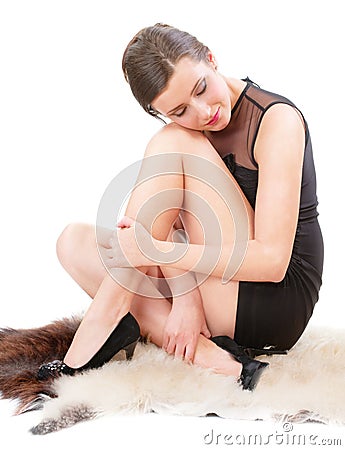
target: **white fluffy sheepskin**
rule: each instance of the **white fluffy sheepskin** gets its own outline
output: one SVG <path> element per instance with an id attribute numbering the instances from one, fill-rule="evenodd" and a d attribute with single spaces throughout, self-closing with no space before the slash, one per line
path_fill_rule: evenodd
<path id="1" fill-rule="evenodd" d="M 183 415 L 203 416 L 212 413 L 226 418 L 245 419 L 282 420 L 287 418 L 291 421 L 318 421 L 326 423 L 345 423 L 345 331 L 315 328 L 305 333 L 297 345 L 285 356 L 260 357 L 261 360 L 270 361 L 270 366 L 263 374 L 255 392 L 243 391 L 232 377 L 222 376 L 173 358 L 152 344 L 138 344 L 132 361 L 113 361 L 99 369 L 83 373 L 73 377 L 63 376 L 55 382 L 58 398 L 50 400 L 44 404 L 42 424 L 49 424 L 48 429 L 36 432 L 41 433 L 55 431 L 83 420 L 89 420 L 102 414 L 118 414 L 156 412 Z"/>

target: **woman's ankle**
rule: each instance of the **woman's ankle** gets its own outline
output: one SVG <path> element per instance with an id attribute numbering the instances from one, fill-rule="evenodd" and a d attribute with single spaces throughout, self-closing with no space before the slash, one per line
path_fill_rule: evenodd
<path id="1" fill-rule="evenodd" d="M 222 349 L 208 339 L 201 335 L 200 336 L 199 343 L 197 349 L 194 360 L 195 364 L 201 367 L 208 368 L 212 370 L 216 373 L 235 377 L 238 379 L 242 371 L 242 364 L 235 360 L 231 356 L 228 352 Z"/>
<path id="2" fill-rule="evenodd" d="M 221 374 L 224 375 L 233 376 L 237 379 L 239 379 L 243 368 L 242 364 L 227 355 L 229 357 L 226 359 L 220 359 L 216 366 L 214 368 L 215 373 Z"/>
<path id="3" fill-rule="evenodd" d="M 111 324 L 110 322 L 104 323 L 94 320 L 86 320 L 83 324 L 83 330 L 78 330 L 72 343 L 63 360 L 66 365 L 74 369 L 78 369 L 88 363 L 88 362 L 104 343 L 116 325 Z"/>

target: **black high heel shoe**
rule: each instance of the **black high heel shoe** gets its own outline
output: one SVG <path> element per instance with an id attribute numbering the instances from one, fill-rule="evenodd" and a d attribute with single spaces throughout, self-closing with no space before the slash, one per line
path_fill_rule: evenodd
<path id="1" fill-rule="evenodd" d="M 140 337 L 140 328 L 138 323 L 134 317 L 128 312 L 121 320 L 106 341 L 89 362 L 79 368 L 72 368 L 67 365 L 63 361 L 57 360 L 43 364 L 39 368 L 37 375 L 38 380 L 44 380 L 52 377 L 56 377 L 63 374 L 70 375 L 89 369 L 98 368 L 111 360 L 113 356 L 121 350 L 125 350 L 126 358 L 128 360 L 132 358 L 136 345 Z"/>
<path id="2" fill-rule="evenodd" d="M 252 391 L 256 386 L 263 371 L 270 364 L 268 363 L 255 360 L 249 357 L 242 346 L 238 345 L 234 340 L 227 336 L 217 336 L 210 339 L 223 349 L 227 351 L 234 357 L 236 361 L 240 362 L 243 366 L 242 371 L 240 377 L 238 381 L 241 385 L 244 390 L 248 390 Z"/>

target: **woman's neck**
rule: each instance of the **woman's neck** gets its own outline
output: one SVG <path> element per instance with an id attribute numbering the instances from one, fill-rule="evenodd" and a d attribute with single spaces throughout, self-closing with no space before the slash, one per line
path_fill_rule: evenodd
<path id="1" fill-rule="evenodd" d="M 227 77 L 223 76 L 224 79 L 228 87 L 230 92 L 230 96 L 231 106 L 233 108 L 241 94 L 243 90 L 246 86 L 246 82 L 242 80 L 230 77 Z"/>

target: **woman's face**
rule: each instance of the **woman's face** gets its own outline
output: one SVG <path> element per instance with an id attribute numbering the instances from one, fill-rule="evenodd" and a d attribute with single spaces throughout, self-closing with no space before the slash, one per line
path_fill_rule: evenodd
<path id="1" fill-rule="evenodd" d="M 225 80 L 217 71 L 212 55 L 209 54 L 210 62 L 201 61 L 197 62 L 188 57 L 182 58 L 175 67 L 174 73 L 164 91 L 156 97 L 152 103 L 152 107 L 174 122 L 186 128 L 201 131 L 218 131 L 226 127 L 230 121 L 231 113 L 231 109 L 230 90 Z"/>

